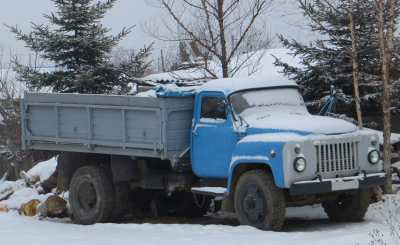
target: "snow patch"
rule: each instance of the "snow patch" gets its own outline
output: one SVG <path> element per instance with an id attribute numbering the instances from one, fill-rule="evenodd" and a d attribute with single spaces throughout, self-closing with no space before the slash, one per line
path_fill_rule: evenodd
<path id="1" fill-rule="evenodd" d="M 197 192 L 212 193 L 216 194 L 221 195 L 225 193 L 226 193 L 227 189 L 223 187 L 197 187 L 195 188 L 190 189 L 195 192 Z"/>
<path id="2" fill-rule="evenodd" d="M 330 135 L 356 132 L 358 128 L 353 124 L 343 120 L 327 117 L 320 116 L 316 116 L 309 114 L 285 113 L 281 113 L 277 111 L 271 113 L 267 113 L 267 111 L 264 115 L 256 114 L 249 117 L 245 118 L 248 123 L 253 127 L 259 128 L 263 128 L 280 130 L 284 130 L 309 133 Z"/>
<path id="3" fill-rule="evenodd" d="M 28 202 L 33 200 L 37 200 L 41 202 L 45 201 L 48 197 L 55 194 L 50 193 L 45 195 L 39 193 L 35 186 L 28 185 L 24 180 L 18 180 L 16 181 L 6 181 L 0 183 L 0 197 L 4 197 L 9 194 L 11 194 L 7 199 L 0 202 L 0 204 L 4 204 L 11 210 L 19 210 L 22 205 Z M 56 169 L 57 163 L 56 157 L 52 158 L 52 159 L 39 163 L 26 173 L 30 176 L 39 176 L 41 182 L 46 180 L 53 174 Z"/>
<path id="4" fill-rule="evenodd" d="M 230 164 L 231 166 L 237 162 L 243 160 L 247 160 L 264 161 L 268 161 L 270 160 L 269 157 L 260 155 L 261 156 L 250 156 L 243 155 L 239 156 L 233 156 Z"/>
<path id="5" fill-rule="evenodd" d="M 222 79 L 212 80 L 206 83 L 198 89 L 198 92 L 205 91 L 217 91 L 222 92 L 226 94 L 230 94 L 239 91 L 247 89 L 252 89 L 273 87 L 286 86 L 298 86 L 295 82 L 289 80 L 282 77 L 278 77 L 274 78 L 270 77 L 239 77 L 235 78 L 228 78 Z"/>
<path id="6" fill-rule="evenodd" d="M 14 192 L 15 193 L 10 196 L 10 198 L 0 203 L 5 204 L 9 209 L 13 209 L 18 210 L 24 204 L 32 200 L 38 200 L 41 202 L 45 201 L 49 196 L 54 195 L 51 193 L 46 195 L 42 195 L 37 192 L 38 191 L 32 188 L 24 187 L 23 187 Z"/>
<path id="7" fill-rule="evenodd" d="M 55 172 L 57 165 L 57 159 L 58 158 L 54 157 L 44 162 L 41 162 L 34 166 L 33 168 L 28 171 L 28 174 L 31 176 L 38 176 L 40 177 L 40 181 L 42 182 L 46 180 Z"/>
<path id="8" fill-rule="evenodd" d="M 239 143 L 267 142 L 300 142 L 309 141 L 330 140 L 337 139 L 350 138 L 359 136 L 363 135 L 374 136 L 373 132 L 360 130 L 355 132 L 346 134 L 330 135 L 318 134 L 302 135 L 295 133 L 278 132 L 274 133 L 268 133 L 249 135 L 240 140 Z"/>
<path id="9" fill-rule="evenodd" d="M 201 82 L 205 80 L 209 80 L 209 76 L 206 71 L 200 68 L 192 68 L 190 69 L 186 69 L 168 72 L 155 74 L 152 74 L 140 79 L 141 81 L 150 83 L 155 82 L 155 83 L 160 82 L 184 82 L 193 81 L 193 83 L 197 83 Z"/>
<path id="10" fill-rule="evenodd" d="M 208 118 L 201 118 L 200 121 L 200 123 L 204 123 L 219 124 L 224 123 L 227 121 L 224 119 L 220 119 L 216 118 L 218 119 Z"/>
<path id="11" fill-rule="evenodd" d="M 287 208 L 287 229 L 281 232 L 274 232 L 262 231 L 246 226 L 222 225 L 210 218 L 205 225 L 198 220 L 191 220 L 189 225 L 187 220 L 182 223 L 176 220 L 162 224 L 137 224 L 133 223 L 123 224 L 99 224 L 88 226 L 75 225 L 64 219 L 47 219 L 43 221 L 26 217 L 22 217 L 13 212 L 0 214 L 0 236 L 3 244 L 29 244 L 52 245 L 56 242 L 59 245 L 67 245 L 72 244 L 77 245 L 92 244 L 102 245 L 117 244 L 123 244 L 134 238 L 135 244 L 157 245 L 161 244 L 172 245 L 217 245 L 228 244 L 232 245 L 255 244 L 282 245 L 286 244 L 307 245 L 337 245 L 369 244 L 371 239 L 369 235 L 373 230 L 378 229 L 385 234 L 386 244 L 397 244 L 395 239 L 391 235 L 391 228 L 387 226 L 385 218 L 392 211 L 385 202 L 372 205 L 368 211 L 365 222 L 357 223 L 330 223 L 328 219 L 320 205 L 292 208 Z M 396 196 L 394 200 L 400 201 L 400 196 Z"/>
<path id="12" fill-rule="evenodd" d="M 156 92 L 155 90 L 151 89 L 150 90 L 142 92 L 139 93 L 134 96 L 139 97 L 150 97 L 155 98 L 157 97 Z"/>
<path id="13" fill-rule="evenodd" d="M 260 134 L 250 135 L 243 138 L 239 143 L 243 143 L 262 142 L 287 142 L 302 141 L 306 138 L 305 137 L 298 134 L 292 133 L 267 133 L 263 134 Z"/>

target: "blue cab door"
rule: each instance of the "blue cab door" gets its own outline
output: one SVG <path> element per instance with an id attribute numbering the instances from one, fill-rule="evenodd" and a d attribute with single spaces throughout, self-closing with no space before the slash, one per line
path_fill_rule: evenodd
<path id="1" fill-rule="evenodd" d="M 192 168 L 194 172 L 198 177 L 207 178 L 227 178 L 232 154 L 233 151 L 237 142 L 237 136 L 234 131 L 232 117 L 224 94 L 215 92 L 202 92 L 196 96 L 196 107 L 194 111 L 194 121 L 192 129 Z"/>

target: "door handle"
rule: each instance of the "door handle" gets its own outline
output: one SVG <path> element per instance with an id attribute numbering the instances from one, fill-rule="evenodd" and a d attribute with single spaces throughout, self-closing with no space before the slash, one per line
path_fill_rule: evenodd
<path id="1" fill-rule="evenodd" d="M 198 124 L 196 124 L 192 130 L 192 134 L 195 136 L 198 136 Z"/>
<path id="2" fill-rule="evenodd" d="M 192 134 L 195 136 L 199 136 L 198 135 L 197 127 L 196 127 L 192 130 Z"/>

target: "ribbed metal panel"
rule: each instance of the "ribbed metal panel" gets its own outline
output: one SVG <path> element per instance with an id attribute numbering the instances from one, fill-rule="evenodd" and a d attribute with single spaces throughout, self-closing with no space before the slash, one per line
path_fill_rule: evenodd
<path id="1" fill-rule="evenodd" d="M 319 144 L 315 146 L 316 150 L 317 162 L 317 172 L 324 177 L 328 174 L 334 176 L 356 171 L 359 165 L 359 142 L 355 141 L 351 142 L 342 142 L 326 144 Z"/>

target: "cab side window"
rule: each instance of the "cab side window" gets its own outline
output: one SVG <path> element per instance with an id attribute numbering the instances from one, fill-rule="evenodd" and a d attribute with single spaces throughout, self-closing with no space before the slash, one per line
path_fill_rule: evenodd
<path id="1" fill-rule="evenodd" d="M 203 97 L 202 99 L 201 114 L 201 118 L 214 119 L 221 119 L 226 120 L 227 118 L 226 109 L 226 102 L 224 98 L 222 97 Z"/>

